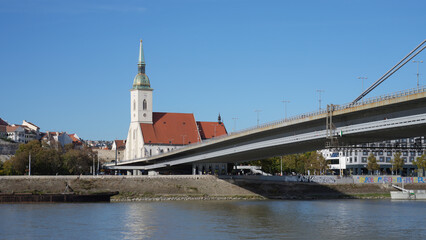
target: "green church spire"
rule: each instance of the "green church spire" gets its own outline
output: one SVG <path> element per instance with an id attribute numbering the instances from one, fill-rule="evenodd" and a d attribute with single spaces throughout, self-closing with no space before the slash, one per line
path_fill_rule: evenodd
<path id="1" fill-rule="evenodd" d="M 148 77 L 145 73 L 145 66 L 146 66 L 144 57 L 142 40 L 140 40 L 139 58 L 138 65 L 138 74 L 135 76 L 132 89 L 143 89 L 152 90 L 150 87 L 150 82 Z"/>

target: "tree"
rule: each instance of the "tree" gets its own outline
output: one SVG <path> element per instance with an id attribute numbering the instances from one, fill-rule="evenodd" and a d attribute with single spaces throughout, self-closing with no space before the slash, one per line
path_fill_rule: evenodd
<path id="1" fill-rule="evenodd" d="M 414 162 L 413 160 L 413 164 L 417 166 L 417 172 L 423 173 L 423 170 L 426 169 L 426 152 L 423 154 L 419 157 L 418 156 Z"/>
<path id="2" fill-rule="evenodd" d="M 381 169 L 380 168 L 380 167 L 375 156 L 372 154 L 374 153 L 370 153 L 369 158 L 368 156 L 368 160 L 367 169 L 370 171 L 374 172 Z"/>
<path id="3" fill-rule="evenodd" d="M 391 162 L 393 168 L 397 173 L 399 169 L 401 175 L 402 171 L 404 165 L 404 161 L 401 157 L 401 152 L 396 152 L 394 155 L 394 156 Z"/>
<path id="4" fill-rule="evenodd" d="M 322 154 L 316 151 L 312 152 L 311 151 L 309 158 L 309 162 L 310 162 L 312 167 L 310 167 L 314 170 L 314 174 L 318 174 L 317 173 L 322 175 L 323 174 L 327 172 L 325 171 L 329 168 L 325 158 L 324 158 Z"/>
<path id="5" fill-rule="evenodd" d="M 36 140 L 35 140 L 25 144 L 21 144 L 13 157 L 6 161 L 0 169 L 0 175 L 20 175 L 27 174 L 29 163 L 29 156 L 31 153 L 31 173 L 35 175 L 45 175 L 68 174 L 88 174 L 93 161 L 97 159 L 97 155 L 88 148 L 80 150 L 73 149 L 73 145 L 68 145 L 63 148 L 59 145 L 52 147 Z"/>
<path id="6" fill-rule="evenodd" d="M 65 153 L 62 156 L 64 167 L 67 171 L 66 174 L 84 174 L 89 173 L 91 167 L 94 159 L 95 161 L 97 158 L 96 154 L 89 149 L 90 148 L 85 148 L 82 150 L 70 149 Z"/>

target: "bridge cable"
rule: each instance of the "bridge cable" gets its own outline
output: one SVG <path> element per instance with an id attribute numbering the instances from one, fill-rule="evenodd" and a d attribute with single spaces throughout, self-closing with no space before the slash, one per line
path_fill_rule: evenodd
<path id="1" fill-rule="evenodd" d="M 387 72 L 374 83 L 368 88 L 358 97 L 351 103 L 353 105 L 359 101 L 384 81 L 387 79 L 402 67 L 421 52 L 426 48 L 426 46 L 425 46 L 415 53 L 413 53 L 419 48 L 426 43 L 426 40 L 425 40 L 420 44 L 413 50 L 401 60 Z M 412 55 L 411 57 L 409 56 Z"/>

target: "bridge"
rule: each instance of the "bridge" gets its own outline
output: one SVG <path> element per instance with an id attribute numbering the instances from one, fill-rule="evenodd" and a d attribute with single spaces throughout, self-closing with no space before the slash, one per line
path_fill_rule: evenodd
<path id="1" fill-rule="evenodd" d="M 351 103 L 340 105 L 328 105 L 326 110 L 309 113 L 270 123 L 221 137 L 214 138 L 210 140 L 190 145 L 174 151 L 150 157 L 125 161 L 118 163 L 106 165 L 106 168 L 120 170 L 141 170 L 166 169 L 192 167 L 194 173 L 196 163 L 234 163 L 250 161 L 272 157 L 323 149 L 327 147 L 334 148 L 372 142 L 412 137 L 424 136 L 426 132 L 426 87 L 417 86 L 417 88 L 367 99 L 363 98 L 426 48 L 426 40 L 423 40 L 420 44 L 375 82 Z"/>
<path id="2" fill-rule="evenodd" d="M 166 153 L 146 158 L 131 160 L 105 166 L 110 169 L 123 170 L 148 170 L 181 167 L 189 167 L 196 163 L 235 163 L 263 159 L 270 157 L 323 149 L 327 146 L 332 147 L 346 146 L 371 142 L 389 140 L 399 138 L 424 136 L 426 132 L 426 86 L 376 97 L 341 105 L 329 105 L 325 110 L 303 114 L 238 132 L 225 136 L 194 144 Z"/>

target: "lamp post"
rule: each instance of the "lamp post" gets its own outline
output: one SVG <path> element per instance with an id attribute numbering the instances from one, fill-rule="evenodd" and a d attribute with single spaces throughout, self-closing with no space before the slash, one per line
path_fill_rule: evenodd
<path id="1" fill-rule="evenodd" d="M 284 100 L 280 102 L 284 103 L 285 116 L 285 120 L 287 120 L 287 103 L 290 103 L 290 101 L 286 100 Z"/>
<path id="2" fill-rule="evenodd" d="M 257 114 L 257 127 L 259 127 L 259 113 L 263 110 L 255 110 L 255 111 Z"/>
<path id="3" fill-rule="evenodd" d="M 321 111 L 321 93 L 326 92 L 323 90 L 315 90 L 318 92 L 319 96 L 319 111 Z"/>
<path id="4" fill-rule="evenodd" d="M 366 77 L 359 77 L 357 78 L 362 80 L 362 92 L 364 92 L 364 80 L 369 79 Z"/>
<path id="5" fill-rule="evenodd" d="M 417 63 L 417 88 L 419 88 L 419 64 L 424 62 L 420 60 L 421 61 L 414 60 L 413 63 Z"/>
<path id="6" fill-rule="evenodd" d="M 27 175 L 31 176 L 31 152 L 29 152 L 29 174 Z"/>

